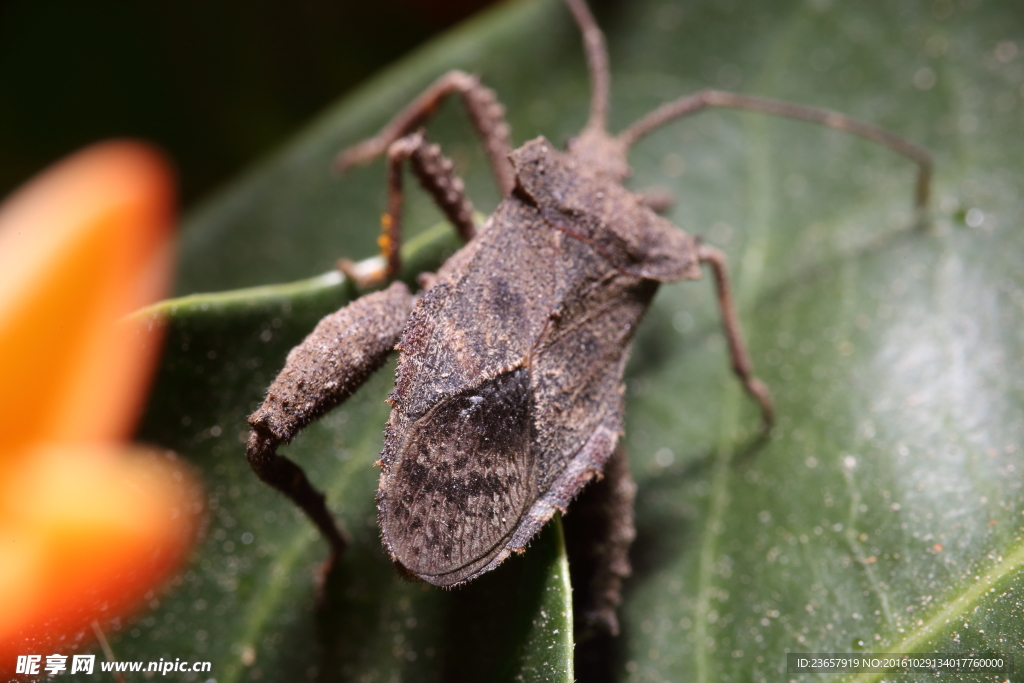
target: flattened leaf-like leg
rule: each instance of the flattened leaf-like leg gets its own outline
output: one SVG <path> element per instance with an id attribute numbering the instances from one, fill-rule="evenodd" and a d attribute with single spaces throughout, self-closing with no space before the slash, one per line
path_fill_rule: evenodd
<path id="1" fill-rule="evenodd" d="M 762 417 L 763 430 L 766 434 L 770 430 L 774 420 L 774 403 L 767 385 L 753 374 L 753 367 L 748 354 L 732 297 L 725 255 L 717 249 L 706 245 L 701 245 L 698 249 L 698 261 L 712 265 L 723 322 L 723 327 L 727 338 L 733 371 L 739 379 L 747 392 L 760 406 Z"/>
<path id="2" fill-rule="evenodd" d="M 248 419 L 251 428 L 246 457 L 255 473 L 266 483 L 281 491 L 303 510 L 330 543 L 332 552 L 328 567 L 332 566 L 345 549 L 344 536 L 326 505 L 324 495 L 309 482 L 302 468 L 287 458 L 276 453 L 278 447 L 289 442 L 304 427 L 350 397 L 372 374 L 384 364 L 399 338 L 412 308 L 413 298 L 404 284 L 397 281 L 385 290 L 367 295 L 323 319 L 306 339 L 289 353 L 285 366 L 269 388 L 264 403 Z"/>
<path id="3" fill-rule="evenodd" d="M 590 483 L 573 505 L 564 519 L 574 590 L 575 611 L 577 615 L 578 632 L 586 633 L 597 629 L 618 636 L 619 628 L 616 610 L 621 601 L 622 582 L 630 575 L 629 549 L 635 537 L 634 510 L 636 486 L 631 476 L 624 448 L 619 444 L 606 464 L 603 479 Z"/>

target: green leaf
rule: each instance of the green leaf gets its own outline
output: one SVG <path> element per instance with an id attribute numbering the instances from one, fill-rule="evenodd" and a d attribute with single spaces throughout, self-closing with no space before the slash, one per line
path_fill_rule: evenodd
<path id="1" fill-rule="evenodd" d="M 576 645 L 580 680 L 784 681 L 787 652 L 1019 652 L 1024 639 L 1022 518 L 1024 239 L 1024 168 L 1024 19 L 1013 2 L 870 3 L 637 0 L 600 6 L 597 20 L 608 29 L 612 68 L 612 126 L 617 130 L 664 101 L 704 87 L 720 87 L 839 110 L 887 127 L 933 149 L 938 163 L 930 230 L 912 230 L 913 164 L 871 144 L 832 131 L 747 113 L 711 112 L 674 124 L 637 145 L 631 187 L 667 186 L 678 198 L 669 218 L 729 253 L 741 315 L 755 365 L 776 395 L 779 423 L 768 445 L 752 447 L 758 417 L 729 372 L 710 283 L 664 286 L 637 337 L 628 373 L 626 446 L 639 487 L 634 569 L 622 609 L 623 635 Z M 315 609 L 314 572 L 327 549 L 299 514 L 248 472 L 241 441 L 246 419 L 293 344 L 350 295 L 336 279 L 221 303 L 210 300 L 179 308 L 142 437 L 178 450 L 204 473 L 210 502 L 209 525 L 194 560 L 154 609 L 122 627 L 111 644 L 120 659 L 209 659 L 217 681 L 306 678 L 330 680 L 570 680 L 572 647 L 561 545 L 550 536 L 487 577 L 451 594 L 396 580 L 378 540 L 372 501 L 392 367 L 381 372 L 347 404 L 299 437 L 287 452 L 307 468 L 355 539 L 326 613 Z M 578 33 L 556 0 L 524 0 L 499 7 L 387 71 L 192 216 L 183 232 L 179 290 L 182 294 L 301 280 L 329 269 L 337 257 L 370 257 L 385 196 L 382 162 L 335 179 L 328 171 L 333 152 L 370 134 L 447 68 L 476 70 L 506 104 L 517 144 L 542 132 L 560 145 L 585 121 L 588 89 Z M 464 115 L 449 102 L 428 130 L 455 159 L 480 210 L 491 211 L 498 197 Z M 412 234 L 438 221 L 428 199 L 412 188 L 406 217 Z M 940 680 L 977 680 L 955 673 Z"/>

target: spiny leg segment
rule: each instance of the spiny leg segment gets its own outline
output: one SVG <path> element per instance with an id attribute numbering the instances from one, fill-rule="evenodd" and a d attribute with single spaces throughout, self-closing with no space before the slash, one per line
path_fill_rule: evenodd
<path id="1" fill-rule="evenodd" d="M 344 259 L 339 262 L 339 268 L 362 287 L 368 286 L 392 279 L 399 274 L 401 267 L 400 251 L 403 207 L 403 162 L 408 160 L 422 187 L 430 194 L 464 241 L 468 242 L 474 236 L 473 207 L 465 193 L 464 182 L 454 173 L 452 161 L 442 154 L 438 145 L 427 143 L 422 130 L 394 141 L 387 149 L 388 210 L 382 217 L 382 233 L 378 241 L 385 261 L 385 271 L 367 274 L 357 272 L 353 263 Z"/>
<path id="2" fill-rule="evenodd" d="M 466 242 L 473 237 L 472 205 L 465 196 L 463 182 L 453 173 L 451 161 L 442 155 L 438 146 L 425 144 L 422 131 L 417 131 L 435 112 L 444 98 L 456 92 L 460 95 L 475 129 L 482 140 L 495 178 L 504 198 L 510 195 L 516 181 L 508 157 L 511 150 L 510 129 L 504 117 L 504 108 L 497 100 L 495 93 L 481 83 L 478 77 L 456 70 L 441 77 L 397 115 L 375 136 L 341 152 L 335 160 L 335 167 L 342 172 L 387 152 L 388 158 L 388 211 L 382 218 L 382 234 L 379 241 L 385 262 L 384 270 L 367 273 L 358 272 L 354 264 L 347 260 L 339 261 L 338 268 L 363 288 L 395 278 L 401 269 L 400 247 L 401 239 L 402 189 L 401 162 L 409 158 L 414 173 Z"/>

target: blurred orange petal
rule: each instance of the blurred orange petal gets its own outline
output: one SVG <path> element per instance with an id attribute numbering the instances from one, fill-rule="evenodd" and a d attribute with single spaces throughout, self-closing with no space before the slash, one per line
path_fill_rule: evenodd
<path id="1" fill-rule="evenodd" d="M 159 345 L 152 330 L 140 330 L 120 318 L 165 294 L 169 277 L 172 177 L 161 154 L 135 142 L 108 142 L 86 149 L 43 173 L 0 206 L 0 415 L 4 416 L 0 437 L 0 659 L 0 673 L 12 672 L 17 654 L 43 654 L 47 647 L 68 649 L 93 620 L 107 621 L 120 615 L 166 578 L 186 553 L 194 535 L 201 500 L 194 480 L 174 458 L 121 444 L 136 424 Z"/>
<path id="2" fill-rule="evenodd" d="M 34 447 L 23 465 L 5 484 L 0 540 L 4 549 L 0 570 L 0 671 L 13 666 L 18 654 L 51 654 L 41 648 L 69 649 L 80 632 L 88 628 L 93 620 L 104 622 L 123 614 L 175 569 L 194 538 L 196 514 L 202 503 L 192 477 L 178 461 L 147 451 L 116 446 L 71 446 L 63 444 Z"/>
<path id="3" fill-rule="evenodd" d="M 0 206 L 0 373 L 5 391 L 0 392 L 0 412 L 6 424 L 18 427 L 0 430 L 0 453 L 10 453 L 29 441 L 96 441 L 128 438 L 135 424 L 149 376 L 153 344 L 148 350 L 126 338 L 131 332 L 110 323 L 164 294 L 169 280 L 172 203 L 172 178 L 165 160 L 151 148 L 132 142 L 111 142 L 90 147 L 44 172 Z"/>

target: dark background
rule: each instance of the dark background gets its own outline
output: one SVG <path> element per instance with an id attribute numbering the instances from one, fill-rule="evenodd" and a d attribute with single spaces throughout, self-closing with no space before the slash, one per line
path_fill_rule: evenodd
<path id="1" fill-rule="evenodd" d="M 320 109 L 388 63 L 493 0 L 377 0 L 370 3 L 350 0 L 144 0 L 0 0 L 0 198 L 58 158 L 103 138 L 128 136 L 148 139 L 165 148 L 178 167 L 181 201 L 184 208 L 288 137 Z"/>

